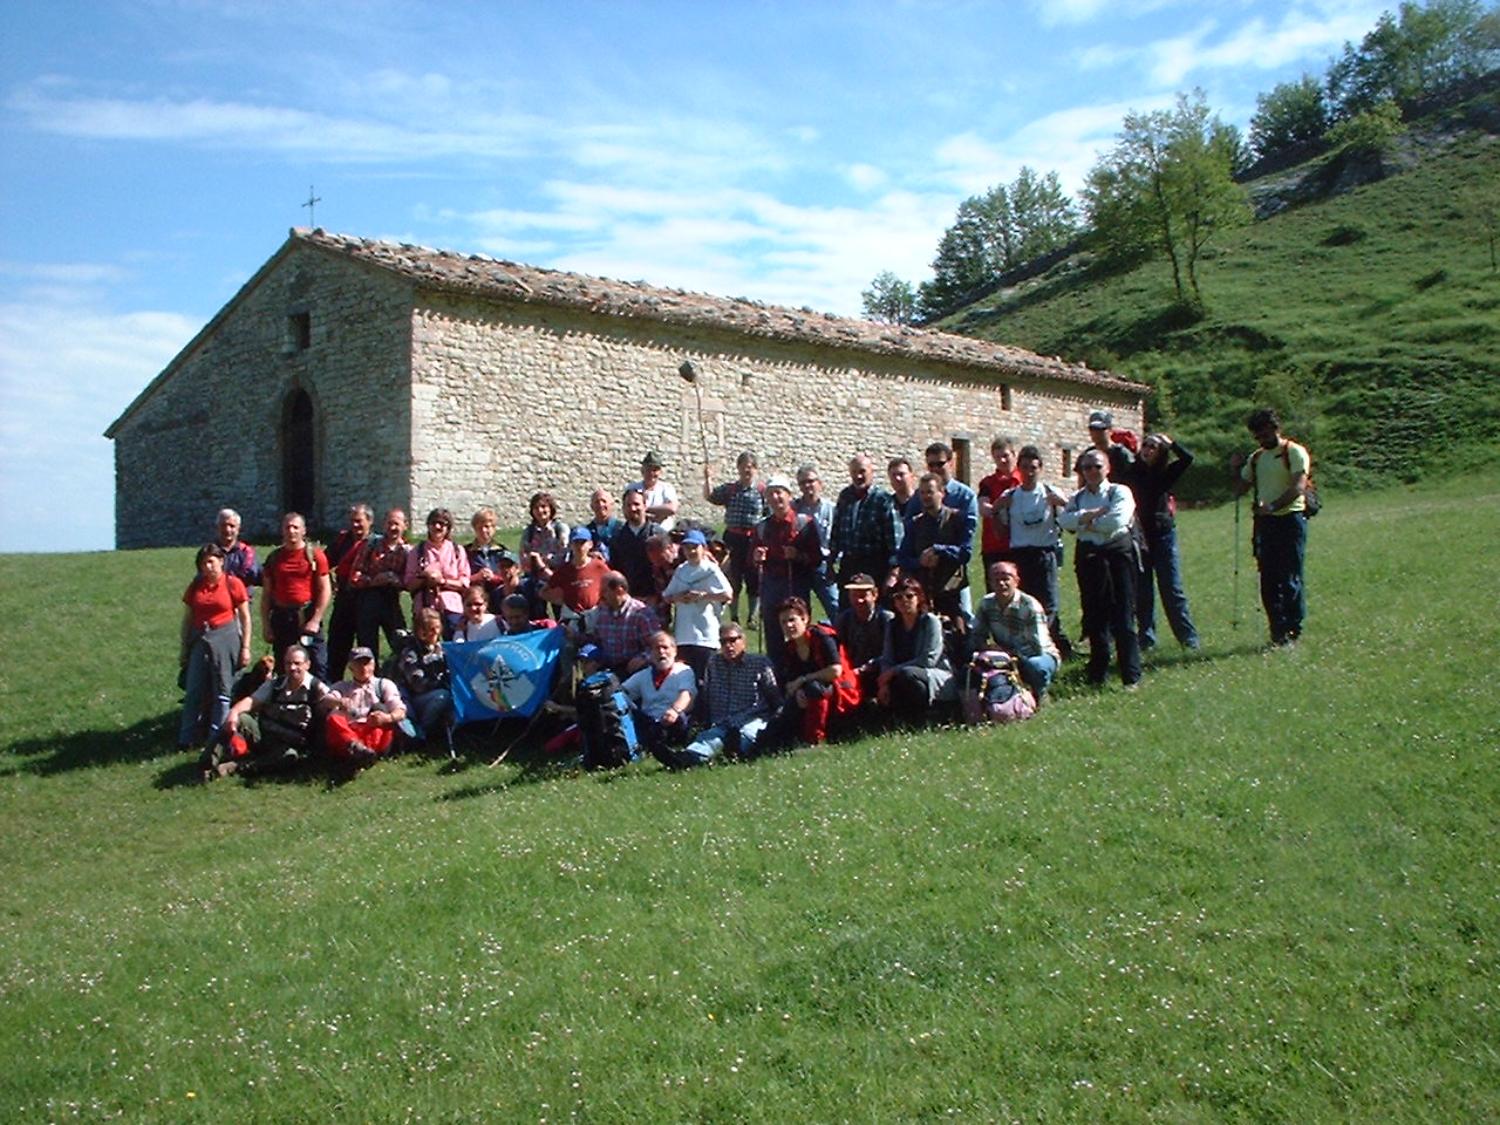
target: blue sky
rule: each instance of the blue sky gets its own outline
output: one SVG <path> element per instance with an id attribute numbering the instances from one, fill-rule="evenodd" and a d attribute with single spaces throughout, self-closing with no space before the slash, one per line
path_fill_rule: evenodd
<path id="1" fill-rule="evenodd" d="M 113 456 L 102 430 L 285 239 L 288 227 L 307 224 L 309 185 L 316 185 L 316 222 L 328 230 L 509 258 L 545 266 L 857 315 L 861 290 L 881 268 L 919 282 L 960 199 L 1032 168 L 1058 172 L 1071 191 L 1114 136 L 1126 111 L 1168 105 L 1177 92 L 1201 86 L 1224 119 L 1246 126 L 1258 93 L 1305 71 L 1319 74 L 1346 39 L 1358 39 L 1391 3 L 1138 0 L 887 3 L 759 2 L 470 3 L 142 0 L 132 3 L 8 0 L 0 12 L 0 551 L 103 549 L 113 544 Z"/>

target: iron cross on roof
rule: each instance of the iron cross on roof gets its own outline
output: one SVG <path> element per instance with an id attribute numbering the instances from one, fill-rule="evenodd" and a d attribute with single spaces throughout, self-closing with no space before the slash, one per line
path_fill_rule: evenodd
<path id="1" fill-rule="evenodd" d="M 317 197 L 314 192 L 314 187 L 310 183 L 309 188 L 309 196 L 306 202 L 300 205 L 309 210 L 309 227 L 316 229 L 315 214 L 315 204 L 322 201 L 321 197 Z"/>

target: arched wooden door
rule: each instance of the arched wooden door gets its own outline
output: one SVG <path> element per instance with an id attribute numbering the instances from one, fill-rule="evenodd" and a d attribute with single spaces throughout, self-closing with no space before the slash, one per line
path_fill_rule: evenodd
<path id="1" fill-rule="evenodd" d="M 282 511 L 294 511 L 304 514 L 310 529 L 316 522 L 315 508 L 316 488 L 316 456 L 314 407 L 310 395 L 300 387 L 289 395 L 284 405 L 281 431 L 282 453 Z"/>

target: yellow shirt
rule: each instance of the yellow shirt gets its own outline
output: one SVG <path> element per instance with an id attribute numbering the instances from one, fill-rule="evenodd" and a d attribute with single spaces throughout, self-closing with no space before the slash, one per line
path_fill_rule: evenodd
<path id="1" fill-rule="evenodd" d="M 1284 438 L 1276 449 L 1258 448 L 1246 462 L 1241 471 L 1243 480 L 1254 483 L 1254 493 L 1257 503 L 1269 503 L 1282 496 L 1291 485 L 1294 475 L 1310 472 L 1310 458 L 1305 447 Z M 1291 503 L 1274 511 L 1272 515 L 1281 515 L 1304 510 L 1306 505 L 1305 497 L 1299 494 Z"/>

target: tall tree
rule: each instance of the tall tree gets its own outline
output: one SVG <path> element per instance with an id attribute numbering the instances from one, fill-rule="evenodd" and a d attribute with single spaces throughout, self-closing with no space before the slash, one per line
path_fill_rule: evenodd
<path id="1" fill-rule="evenodd" d="M 1299 81 L 1278 83 L 1272 90 L 1257 97 L 1257 108 L 1249 127 L 1250 142 L 1257 156 L 1263 157 L 1301 143 L 1320 138 L 1329 126 L 1328 108 L 1322 84 L 1310 74 L 1304 74 Z"/>
<path id="2" fill-rule="evenodd" d="M 1493 61 L 1493 45 L 1486 40 L 1489 15 L 1477 0 L 1429 0 L 1426 4 L 1403 0 L 1395 15 L 1386 11 L 1357 47 L 1346 41 L 1341 56 L 1331 65 L 1327 76 L 1328 94 L 1336 119 L 1351 117 L 1385 100 L 1406 101 L 1431 93 L 1461 79 L 1478 75 Z"/>
<path id="3" fill-rule="evenodd" d="M 870 288 L 863 291 L 861 295 L 864 315 L 870 319 L 890 324 L 903 325 L 911 324 L 916 310 L 916 292 L 908 282 L 899 278 L 890 270 L 880 272 L 872 281 Z"/>
<path id="4" fill-rule="evenodd" d="M 1205 246 L 1215 232 L 1250 220 L 1245 191 L 1232 180 L 1239 135 L 1227 129 L 1209 109 L 1201 89 L 1190 95 L 1180 95 L 1174 110 L 1127 114 L 1118 143 L 1091 171 L 1083 193 L 1094 233 L 1105 255 L 1121 260 L 1151 249 L 1162 252 L 1169 260 L 1178 301 L 1202 302 L 1196 267 Z"/>
<path id="5" fill-rule="evenodd" d="M 920 287 L 920 302 L 925 316 L 932 317 L 951 311 L 966 295 L 994 282 L 1007 271 L 1067 243 L 1079 232 L 1075 209 L 1054 171 L 1042 176 L 1024 165 L 1013 183 L 995 186 L 960 203 L 954 223 L 945 230 L 932 265 L 935 277 Z"/>

